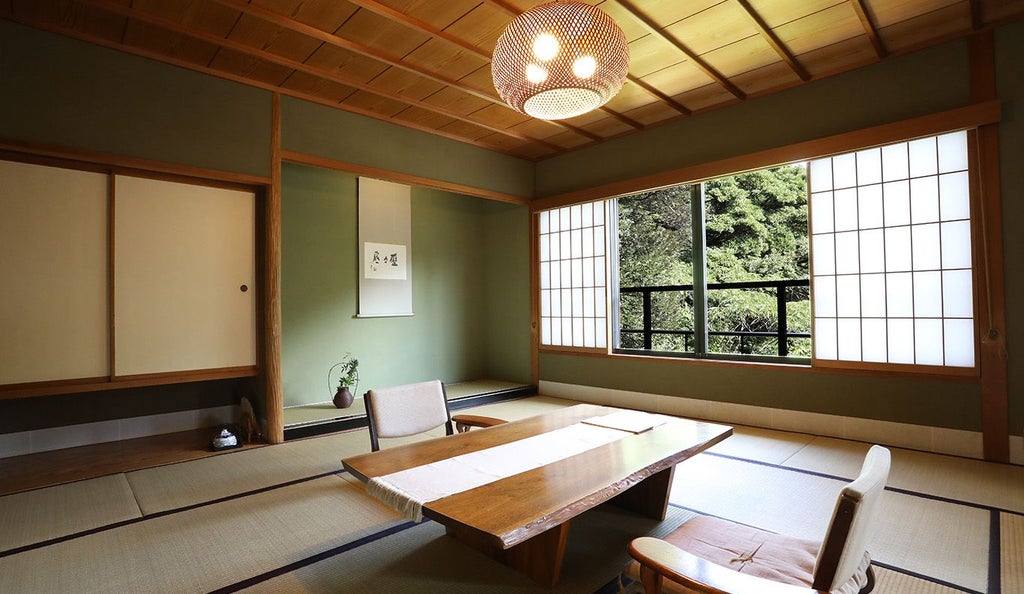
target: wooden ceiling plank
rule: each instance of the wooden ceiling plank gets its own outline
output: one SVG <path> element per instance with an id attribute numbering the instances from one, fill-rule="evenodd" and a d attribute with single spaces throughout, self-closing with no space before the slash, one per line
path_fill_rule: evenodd
<path id="1" fill-rule="evenodd" d="M 441 107 L 409 97 L 397 95 L 383 91 L 361 81 L 344 76 L 338 73 L 279 56 L 235 41 L 210 34 L 192 30 L 179 23 L 151 15 L 130 7 L 114 3 L 109 0 L 84 0 L 93 6 L 181 34 L 237 51 L 241 53 L 338 83 L 356 88 L 389 100 L 398 100 L 410 105 L 414 105 L 483 127 L 487 126 Z M 545 141 L 522 136 L 514 132 L 498 129 L 487 128 L 491 131 L 506 134 L 521 140 L 544 143 Z"/>
<path id="2" fill-rule="evenodd" d="M 430 34 L 437 28 L 430 24 L 397 11 L 393 11 L 397 15 L 402 15 L 397 20 L 408 27 L 418 31 Z M 482 57 L 489 61 L 492 57 L 488 53 L 453 35 L 446 34 L 437 36 L 438 39 L 449 41 Z M 558 126 L 585 136 L 594 141 L 601 141 L 602 137 L 560 121 L 545 120 L 551 125 Z M 463 85 L 456 81 L 445 82 L 450 86 L 467 91 L 491 102 L 503 105 L 507 104 L 492 96 L 485 94 L 480 94 L 470 87 Z M 380 7 L 378 3 L 367 0 L 353 0 L 354 4 L 373 10 Z M 510 10 L 512 15 L 518 15 L 519 11 L 507 4 L 502 4 L 503 9 Z M 229 2 L 233 4 L 239 4 L 242 0 L 214 0 L 220 2 Z M 635 121 L 631 124 L 637 129 L 641 129 L 642 125 Z M 612 116 L 624 118 L 621 114 L 608 113 Z M 409 68 L 408 64 L 399 67 Z M 387 9 L 389 16 L 392 9 Z M 452 41 L 452 39 L 460 39 L 460 41 Z M 622 121 L 632 121 L 626 118 Z M 373 5 L 373 9 L 369 7 Z"/>
<path id="3" fill-rule="evenodd" d="M 347 0 L 351 3 L 388 19 L 402 24 L 409 28 L 420 31 L 458 46 L 488 60 L 492 59 L 490 53 L 459 36 L 453 35 L 427 22 L 404 13 L 374 0 Z"/>
<path id="4" fill-rule="evenodd" d="M 492 103 L 504 106 L 507 105 L 499 99 L 485 92 L 463 84 L 455 80 L 403 62 L 400 58 L 389 56 L 381 52 L 300 22 L 275 12 L 247 3 L 243 0 L 212 0 L 219 3 L 233 7 L 245 13 L 263 18 L 294 31 L 309 35 L 336 47 L 378 60 L 387 64 L 450 86 Z M 601 137 L 559 122 L 550 122 L 554 125 L 562 127 L 584 135 L 596 141 L 601 140 Z"/>
<path id="5" fill-rule="evenodd" d="M 856 13 L 864 28 L 866 34 L 875 50 L 876 54 L 879 59 L 884 59 L 888 54 L 886 49 L 880 38 L 877 27 L 873 24 L 868 14 L 864 5 L 863 0 L 849 0 L 852 7 Z"/>
<path id="6" fill-rule="evenodd" d="M 647 29 L 650 34 L 660 37 L 671 44 L 717 83 L 738 99 L 745 99 L 744 92 L 698 56 L 679 40 L 663 31 L 660 26 L 635 5 L 631 0 L 615 0 Z M 492 1 L 504 1 L 502 0 L 488 0 Z"/>
<path id="7" fill-rule="evenodd" d="M 789 66 L 798 77 L 805 82 L 810 80 L 810 75 L 794 56 L 771 29 L 760 15 L 750 4 L 748 0 L 735 0 L 748 16 L 761 35 L 778 54 Z"/>

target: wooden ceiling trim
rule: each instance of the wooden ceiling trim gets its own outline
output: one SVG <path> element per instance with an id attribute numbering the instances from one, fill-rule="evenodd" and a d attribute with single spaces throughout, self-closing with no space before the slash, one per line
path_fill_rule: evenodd
<path id="1" fill-rule="evenodd" d="M 527 137 L 518 133 L 490 126 L 437 105 L 406 96 L 390 93 L 363 82 L 320 67 L 313 66 L 252 47 L 245 44 L 211 34 L 191 30 L 182 24 L 149 14 L 130 7 L 111 3 L 109 0 L 84 0 L 93 6 L 183 35 L 225 47 L 253 57 L 364 91 L 390 101 L 398 101 L 442 114 L 455 119 L 524 141 L 545 144 L 554 150 L 561 149 L 543 140 Z M 372 113 L 379 119 L 392 120 L 377 111 L 343 103 L 335 105 L 344 109 L 350 108 L 361 113 Z M 272 86 L 283 91 L 281 84 Z"/>
<path id="2" fill-rule="evenodd" d="M 883 60 L 888 54 L 888 53 L 881 39 L 877 28 L 870 19 L 862 0 L 849 0 L 852 7 L 863 25 L 866 34 L 870 40 L 878 58 Z"/>
<path id="3" fill-rule="evenodd" d="M 762 37 L 789 66 L 798 77 L 805 82 L 810 80 L 810 75 L 795 57 L 775 34 L 756 10 L 750 4 L 748 0 L 735 0 L 749 17 L 752 23 L 757 29 Z"/>
<path id="4" fill-rule="evenodd" d="M 703 60 L 678 39 L 662 30 L 659 25 L 629 0 L 614 0 L 642 24 L 649 33 L 661 38 L 673 46 L 701 70 L 736 98 L 741 100 L 746 98 L 745 93 L 715 69 Z"/>

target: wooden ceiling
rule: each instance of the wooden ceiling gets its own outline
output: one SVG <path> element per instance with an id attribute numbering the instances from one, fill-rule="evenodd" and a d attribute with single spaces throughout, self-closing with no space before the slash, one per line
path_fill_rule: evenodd
<path id="1" fill-rule="evenodd" d="M 498 37 L 513 16 L 547 0 L 1 0 L 0 17 L 64 35 L 525 158 L 537 160 L 872 63 L 1023 17 L 1024 0 L 589 0 L 614 18 L 630 41 L 630 76 L 620 93 L 599 110 L 560 122 L 537 121 L 504 105 L 492 87 L 489 59 Z"/>

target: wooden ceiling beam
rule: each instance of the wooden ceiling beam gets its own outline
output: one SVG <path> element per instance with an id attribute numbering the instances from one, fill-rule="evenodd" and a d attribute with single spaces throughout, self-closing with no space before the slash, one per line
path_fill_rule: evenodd
<path id="1" fill-rule="evenodd" d="M 673 46 L 703 72 L 728 91 L 737 99 L 742 100 L 746 99 L 746 94 L 734 84 L 679 40 L 661 29 L 659 24 L 654 21 L 630 0 L 607 0 L 616 2 L 636 19 L 649 33 L 663 40 Z"/>
<path id="2" fill-rule="evenodd" d="M 257 5 L 249 4 L 243 0 L 212 0 L 218 3 L 266 21 L 285 29 L 311 37 L 333 46 L 379 61 L 388 65 L 439 83 L 502 107 L 511 109 L 499 98 L 485 91 L 471 87 L 453 79 L 404 62 L 397 56 L 390 56 L 373 48 L 303 23 L 295 19 Z M 556 126 L 574 132 L 595 142 L 603 140 L 600 136 L 571 125 L 559 122 L 550 122 Z M 363 7 L 362 2 L 352 2 L 358 6 Z M 491 59 L 485 54 L 486 59 Z"/>
<path id="3" fill-rule="evenodd" d="M 639 78 L 627 73 L 627 81 L 636 85 L 660 101 L 671 107 L 682 115 L 689 115 L 693 112 L 674 99 Z M 523 12 L 505 0 L 484 0 L 489 4 L 505 12 L 514 18 Z M 616 112 L 606 108 L 602 108 L 615 118 Z M 634 122 L 634 127 L 642 128 L 642 125 Z M 357 3 L 367 0 L 353 0 Z"/>
<path id="4" fill-rule="evenodd" d="M 885 58 L 889 54 L 884 46 L 878 33 L 877 28 L 871 20 L 864 5 L 863 0 L 849 0 L 851 5 L 858 17 L 871 43 L 875 50 L 877 56 L 880 60 Z"/>
<path id="5" fill-rule="evenodd" d="M 790 67 L 799 78 L 805 82 L 809 81 L 811 77 L 809 73 L 782 42 L 760 15 L 750 4 L 748 0 L 735 0 L 747 15 L 762 37 Z"/>
<path id="6" fill-rule="evenodd" d="M 228 49 L 290 69 L 303 72 L 312 76 L 364 91 L 386 99 L 392 100 L 478 126 L 491 132 L 497 133 L 516 139 L 540 144 L 557 153 L 565 149 L 546 141 L 530 137 L 516 132 L 491 126 L 440 106 L 416 99 L 383 91 L 357 79 L 347 77 L 323 68 L 313 66 L 216 35 L 192 29 L 180 23 L 147 13 L 139 9 L 114 3 L 110 0 L 78 0 L 83 3 L 108 12 L 129 18 L 185 36 Z M 337 102 L 338 106 L 345 107 L 345 103 Z"/>
<path id="7" fill-rule="evenodd" d="M 368 10 L 407 27 L 443 40 L 473 53 L 483 59 L 491 61 L 492 55 L 464 39 L 446 32 L 439 28 L 407 14 L 384 5 L 374 0 L 347 0 L 352 4 Z M 635 129 L 643 129 L 643 125 L 620 113 L 605 107 L 599 108 L 612 117 Z M 588 136 L 595 140 L 601 140 L 601 138 L 572 125 L 559 121 L 545 120 L 548 122 Z"/>
<path id="8" fill-rule="evenodd" d="M 981 0 L 969 0 L 969 4 L 971 19 L 972 30 L 977 31 L 981 29 L 983 25 L 983 18 L 982 13 Z"/>

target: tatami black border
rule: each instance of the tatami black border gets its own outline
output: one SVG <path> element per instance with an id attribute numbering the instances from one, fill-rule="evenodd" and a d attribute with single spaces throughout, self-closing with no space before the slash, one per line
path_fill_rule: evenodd
<path id="1" fill-rule="evenodd" d="M 1001 594 L 1001 536 L 1000 513 L 994 510 L 990 514 L 989 547 L 989 553 L 988 594 Z"/>
<path id="2" fill-rule="evenodd" d="M 419 523 L 410 521 L 366 536 L 350 542 L 263 573 L 215 590 L 210 591 L 209 594 L 226 594 L 233 593 L 316 563 L 322 561 L 380 539 L 419 525 Z"/>

